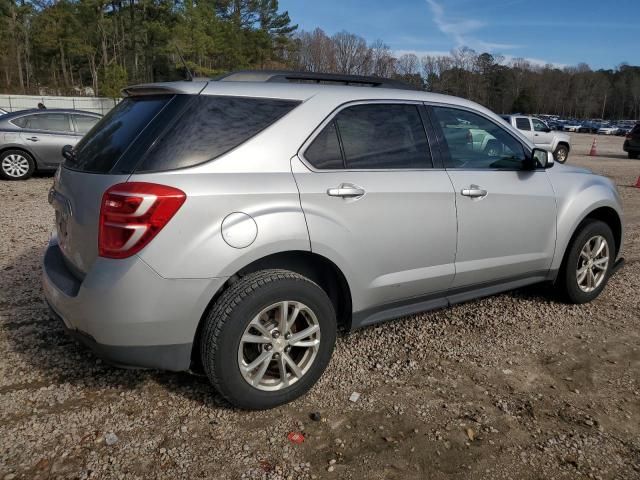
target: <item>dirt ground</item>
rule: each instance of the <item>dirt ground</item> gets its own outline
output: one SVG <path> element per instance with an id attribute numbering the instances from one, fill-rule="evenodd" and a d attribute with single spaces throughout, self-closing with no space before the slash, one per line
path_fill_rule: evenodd
<path id="1" fill-rule="evenodd" d="M 529 288 L 369 328 L 340 338 L 331 364 L 317 386 L 304 398 L 268 412 L 244 412 L 226 406 L 202 377 L 153 371 L 123 370 L 106 365 L 65 335 L 60 325 L 48 317 L 40 286 L 40 257 L 53 222 L 46 196 L 52 177 L 0 183 L 0 478 L 166 478 L 479 479 L 640 479 L 640 189 L 631 188 L 640 174 L 640 161 L 628 160 L 622 149 L 622 137 L 597 137 L 599 157 L 587 157 L 593 135 L 574 134 L 569 163 L 585 166 L 615 179 L 624 202 L 626 227 L 624 252 L 627 262 L 597 301 L 579 307 L 556 302 L 545 287 Z M 293 444 L 286 436 L 293 431 L 304 433 L 304 444 Z M 357 402 L 348 401 L 354 391 L 362 394 Z M 320 422 L 309 418 L 312 412 L 320 412 Z"/>

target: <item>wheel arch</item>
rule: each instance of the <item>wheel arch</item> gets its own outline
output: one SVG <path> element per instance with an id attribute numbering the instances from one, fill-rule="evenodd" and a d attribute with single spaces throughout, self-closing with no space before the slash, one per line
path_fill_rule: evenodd
<path id="1" fill-rule="evenodd" d="M 615 253 L 613 259 L 617 258 L 622 246 L 623 228 L 623 224 L 619 214 L 615 209 L 609 206 L 600 206 L 589 211 L 582 217 L 573 230 L 571 235 L 564 247 L 560 269 L 563 268 L 568 254 L 569 248 L 575 238 L 579 233 L 587 221 L 592 220 L 600 220 L 607 224 L 611 229 L 614 237 L 615 247 Z"/>
<path id="2" fill-rule="evenodd" d="M 294 250 L 274 253 L 253 261 L 239 270 L 233 275 L 215 292 L 199 320 L 194 339 L 191 358 L 192 369 L 200 371 L 201 363 L 198 347 L 202 328 L 207 314 L 212 306 L 226 289 L 240 278 L 256 271 L 275 268 L 289 270 L 304 276 L 315 282 L 327 293 L 335 309 L 338 327 L 345 330 L 351 330 L 352 314 L 352 306 L 351 289 L 344 274 L 336 264 L 324 256 L 310 251 Z"/>

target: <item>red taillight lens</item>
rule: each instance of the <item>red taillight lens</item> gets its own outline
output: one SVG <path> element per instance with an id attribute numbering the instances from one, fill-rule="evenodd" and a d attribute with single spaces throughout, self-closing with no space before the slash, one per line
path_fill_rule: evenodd
<path id="1" fill-rule="evenodd" d="M 146 246 L 170 220 L 186 200 L 186 194 L 181 190 L 163 185 L 141 182 L 132 182 L 113 185 L 104 193 L 101 204 L 98 245 L 100 256 L 110 258 L 126 258 L 136 253 Z"/>

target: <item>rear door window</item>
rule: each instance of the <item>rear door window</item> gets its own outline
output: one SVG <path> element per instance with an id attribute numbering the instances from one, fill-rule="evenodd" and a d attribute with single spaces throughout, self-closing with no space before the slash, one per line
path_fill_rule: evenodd
<path id="1" fill-rule="evenodd" d="M 162 171 L 193 166 L 216 158 L 240 145 L 274 123 L 301 102 L 295 101 L 274 99 L 202 95 L 193 97 L 176 119 L 170 123 L 136 169 L 138 172 Z"/>
<path id="2" fill-rule="evenodd" d="M 28 115 L 15 120 L 14 123 L 23 128 L 33 130 L 37 130 L 59 132 L 72 132 L 68 114 L 58 113 L 40 113 L 38 114 Z"/>
<path id="3" fill-rule="evenodd" d="M 304 154 L 305 159 L 311 163 L 316 169 L 340 169 L 344 167 L 343 160 L 340 148 L 335 121 L 331 121 L 313 141 Z"/>
<path id="4" fill-rule="evenodd" d="M 531 127 L 530 122 L 528 118 L 521 117 L 517 117 L 516 120 L 516 127 L 521 130 L 527 131 L 531 131 Z"/>

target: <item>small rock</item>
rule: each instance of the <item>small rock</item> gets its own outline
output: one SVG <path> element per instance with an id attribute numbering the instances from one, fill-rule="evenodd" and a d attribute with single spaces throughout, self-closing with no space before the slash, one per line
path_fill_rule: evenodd
<path id="1" fill-rule="evenodd" d="M 475 431 L 471 428 L 467 428 L 466 431 L 467 437 L 468 437 L 470 441 L 474 441 L 476 435 Z"/>
<path id="2" fill-rule="evenodd" d="M 333 472 L 335 468 L 334 465 L 330 465 L 327 469 L 328 472 Z"/>
<path id="3" fill-rule="evenodd" d="M 110 432 L 105 435 L 105 443 L 109 446 L 111 446 L 118 442 L 118 438 L 116 434 L 112 432 Z"/>
<path id="4" fill-rule="evenodd" d="M 503 369 L 502 372 L 504 375 L 509 375 L 513 373 L 514 372 L 510 369 Z"/>
<path id="5" fill-rule="evenodd" d="M 310 415 L 310 419 L 313 421 L 321 421 L 322 419 L 320 412 L 312 412 Z"/>
<path id="6" fill-rule="evenodd" d="M 358 401 L 361 395 L 359 392 L 354 392 L 350 395 L 349 400 L 349 401 L 354 402 L 354 403 Z"/>

